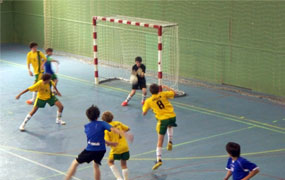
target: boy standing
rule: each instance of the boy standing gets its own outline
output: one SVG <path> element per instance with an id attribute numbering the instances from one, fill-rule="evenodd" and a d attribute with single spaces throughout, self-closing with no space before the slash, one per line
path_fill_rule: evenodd
<path id="1" fill-rule="evenodd" d="M 137 76 L 138 81 L 137 83 L 132 85 L 132 89 L 126 100 L 120 105 L 125 106 L 127 106 L 132 97 L 135 95 L 136 91 L 136 90 L 141 89 L 142 91 L 142 99 L 141 104 L 143 105 L 145 101 L 147 92 L 146 89 L 146 85 L 145 74 L 146 68 L 144 64 L 142 64 L 142 58 L 140 57 L 136 57 L 135 60 L 135 64 L 132 68 L 132 74 L 133 74 Z"/>
<path id="2" fill-rule="evenodd" d="M 171 104 L 168 99 L 173 99 L 175 95 L 175 91 L 172 89 L 166 86 L 162 86 L 162 88 L 166 89 L 168 91 L 163 92 L 159 92 L 159 86 L 156 84 L 152 84 L 149 89 L 152 95 L 152 96 L 148 98 L 143 106 L 142 111 L 142 115 L 146 115 L 149 109 L 152 109 L 154 113 L 157 120 L 157 124 L 156 129 L 158 135 L 158 139 L 156 153 L 157 159 L 156 163 L 153 167 L 152 169 L 155 170 L 162 165 L 161 155 L 162 153 L 162 148 L 164 137 L 167 130 L 168 136 L 168 141 L 167 150 L 169 151 L 173 150 L 172 149 L 173 127 L 177 127 L 176 120 L 176 114 L 175 114 L 173 106 Z"/>
<path id="3" fill-rule="evenodd" d="M 37 90 L 38 94 L 32 110 L 26 117 L 23 122 L 19 128 L 22 132 L 23 130 L 24 132 L 26 123 L 30 120 L 33 115 L 37 112 L 38 108 L 44 108 L 47 102 L 50 106 L 56 105 L 58 108 L 57 114 L 56 123 L 60 123 L 61 125 L 65 125 L 66 123 L 62 120 L 61 119 L 63 108 L 63 106 L 59 100 L 52 94 L 51 90 L 51 86 L 53 86 L 56 92 L 59 96 L 61 96 L 60 92 L 57 89 L 54 83 L 51 79 L 51 75 L 49 74 L 45 74 L 42 76 L 42 80 L 40 80 L 36 83 L 16 96 L 16 99 L 19 99 L 21 95 L 29 91 L 35 92 Z"/>
<path id="4" fill-rule="evenodd" d="M 127 160 L 128 160 L 130 156 L 129 152 L 128 143 L 125 137 L 122 137 L 118 134 L 116 134 L 112 132 L 105 131 L 105 140 L 108 141 L 118 143 L 118 146 L 114 147 L 111 147 L 111 150 L 109 155 L 108 164 L 110 168 L 117 180 L 123 180 L 128 180 L 128 175 Z M 118 121 L 113 121 L 113 115 L 111 112 L 107 111 L 105 112 L 104 112 L 102 116 L 102 120 L 108 123 L 114 127 L 124 132 L 130 131 L 129 127 L 122 123 Z M 121 161 L 121 165 L 123 177 L 123 179 L 122 178 L 119 172 L 114 163 L 115 160 L 119 160 Z"/>
<path id="5" fill-rule="evenodd" d="M 37 50 L 38 46 L 38 44 L 34 42 L 31 42 L 29 46 L 31 50 L 27 55 L 27 66 L 30 76 L 36 75 L 35 76 L 35 80 L 34 84 L 35 83 L 42 79 L 41 78 L 44 71 L 42 67 L 42 64 L 46 61 L 46 57 L 45 56 L 42 52 Z M 36 94 L 37 92 L 35 91 L 34 90 L 32 99 L 26 101 L 27 104 L 33 104 L 36 98 L 37 94 Z M 30 64 L 32 64 L 33 69 L 33 73 L 30 68 Z"/>
<path id="6" fill-rule="evenodd" d="M 112 146 L 116 146 L 117 144 L 118 143 L 109 142 L 104 140 L 104 132 L 105 130 L 109 131 L 113 131 L 121 135 L 121 137 L 125 135 L 120 131 L 103 121 L 97 121 L 98 118 L 100 114 L 100 112 L 97 106 L 92 105 L 91 107 L 86 110 L 86 114 L 90 122 L 90 123 L 86 124 L 85 127 L 85 133 L 87 137 L 87 146 L 78 156 L 72 163 L 67 173 L 65 180 L 70 180 L 75 173 L 76 169 L 77 169 L 78 165 L 86 162 L 89 163 L 92 161 L 94 161 L 95 180 L 100 180 L 101 175 L 100 174 L 100 170 L 99 165 L 101 165 L 101 161 L 103 158 L 106 151 L 106 148 L 105 143 L 108 145 Z"/>
<path id="7" fill-rule="evenodd" d="M 233 180 L 248 180 L 252 177 L 259 173 L 259 167 L 255 166 L 257 165 L 253 163 L 240 156 L 240 145 L 236 143 L 232 142 L 229 142 L 226 146 L 226 150 L 228 153 L 230 157 L 229 157 L 226 168 L 227 172 L 226 176 L 224 179 L 224 180 L 228 180 L 229 179 L 232 174 L 233 176 Z"/>
<path id="8" fill-rule="evenodd" d="M 56 86 L 58 81 L 58 80 L 56 75 L 52 69 L 52 64 L 50 63 L 54 62 L 58 64 L 59 64 L 59 61 L 52 59 L 53 49 L 51 48 L 47 48 L 46 51 L 47 56 L 46 57 L 47 59 L 44 64 L 45 69 L 45 73 L 48 73 L 52 75 L 52 79 L 54 82 Z"/>

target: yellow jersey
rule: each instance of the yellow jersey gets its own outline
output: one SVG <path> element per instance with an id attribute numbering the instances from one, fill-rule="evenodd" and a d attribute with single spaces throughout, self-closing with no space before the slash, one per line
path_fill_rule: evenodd
<path id="1" fill-rule="evenodd" d="M 41 99 L 42 100 L 46 100 L 50 99 L 53 94 L 52 94 L 51 90 L 51 86 L 55 86 L 55 84 L 51 79 L 50 83 L 44 84 L 44 81 L 43 80 L 39 80 L 38 82 L 28 88 L 30 92 L 31 91 L 35 91 L 39 92 L 37 94 L 37 98 Z"/>
<path id="2" fill-rule="evenodd" d="M 27 65 L 32 64 L 34 74 L 36 75 L 40 73 L 40 72 L 44 72 L 44 71 L 42 68 L 40 71 L 41 66 L 43 62 L 43 60 L 46 60 L 46 58 L 44 54 L 40 51 L 39 50 L 40 59 L 39 61 L 38 55 L 38 51 L 35 52 L 31 51 L 27 54 Z"/>
<path id="3" fill-rule="evenodd" d="M 113 132 L 108 132 L 110 131 L 105 130 L 105 140 L 107 141 L 116 142 L 119 144 L 115 147 L 111 147 L 110 155 L 111 154 L 121 154 L 129 151 L 128 143 L 125 137 L 123 137 L 120 135 Z M 109 123 L 112 127 L 116 128 L 122 131 L 126 131 L 130 128 L 129 127 L 118 121 L 113 121 Z"/>
<path id="4" fill-rule="evenodd" d="M 170 91 L 166 91 L 155 94 L 154 94 L 146 100 L 142 108 L 143 112 L 147 112 L 150 109 L 152 109 L 154 113 L 157 120 L 164 120 L 175 117 L 176 115 L 173 107 L 169 101 L 168 99 L 173 99 L 175 94 L 174 92 Z"/>

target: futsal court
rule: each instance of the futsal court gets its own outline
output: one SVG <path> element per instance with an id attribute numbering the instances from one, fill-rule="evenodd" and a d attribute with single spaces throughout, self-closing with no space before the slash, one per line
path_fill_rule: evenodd
<path id="1" fill-rule="evenodd" d="M 241 146 L 242 155 L 259 166 L 261 172 L 253 179 L 264 180 L 274 179 L 278 180 L 285 179 L 284 172 L 285 149 L 284 145 L 285 131 L 285 115 L 284 106 L 267 100 L 242 95 L 229 91 L 212 89 L 199 86 L 184 85 L 180 86 L 188 96 L 177 98 L 171 101 L 175 109 L 178 127 L 174 129 L 174 148 L 170 153 L 164 148 L 162 154 L 163 164 L 158 170 L 152 171 L 151 169 L 156 159 L 155 153 L 157 138 L 155 129 L 156 121 L 151 111 L 143 118 L 140 101 L 142 95 L 138 92 L 127 107 L 122 107 L 121 103 L 126 97 L 130 89 L 130 84 L 123 81 L 113 81 L 99 85 L 94 85 L 94 78 L 90 75 L 93 71 L 93 66 L 71 57 L 55 56 L 60 62 L 58 77 L 59 78 L 58 89 L 63 97 L 58 97 L 64 106 L 63 117 L 67 124 L 63 127 L 55 123 L 56 113 L 56 108 L 47 106 L 37 112 L 27 125 L 25 133 L 17 129 L 32 107 L 24 102 L 31 97 L 31 93 L 24 94 L 19 101 L 14 97 L 33 83 L 33 77 L 28 76 L 26 65 L 26 53 L 30 50 L 27 46 L 16 44 L 1 44 L 0 73 L 1 83 L 1 102 L 0 169 L 0 179 L 27 180 L 63 179 L 64 175 L 73 159 L 86 147 L 86 138 L 84 132 L 84 124 L 88 123 L 85 111 L 92 103 L 100 108 L 101 113 L 108 110 L 114 113 L 114 118 L 128 125 L 135 137 L 134 141 L 130 146 L 131 157 L 128 162 L 129 174 L 130 179 L 153 180 L 178 180 L 185 179 L 202 180 L 209 179 L 213 180 L 222 179 L 226 173 L 225 167 L 228 156 L 225 150 L 226 143 L 230 141 L 238 142 Z M 86 180 L 94 178 L 92 163 L 80 165 L 74 179 Z M 113 175 L 106 162 L 107 152 L 103 161 L 101 168 L 102 179 L 114 179 Z"/>

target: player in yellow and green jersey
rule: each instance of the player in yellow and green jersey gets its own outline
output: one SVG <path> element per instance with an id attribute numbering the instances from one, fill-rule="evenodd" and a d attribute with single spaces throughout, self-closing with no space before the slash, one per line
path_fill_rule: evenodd
<path id="1" fill-rule="evenodd" d="M 105 130 L 105 140 L 111 142 L 118 143 L 118 145 L 114 147 L 115 146 L 111 147 L 111 148 L 108 160 L 108 164 L 110 168 L 117 180 L 123 180 L 128 180 L 128 174 L 127 161 L 130 157 L 128 143 L 126 138 L 120 135 L 113 132 L 110 132 Z M 111 112 L 107 111 L 105 112 L 104 112 L 102 116 L 102 120 L 108 123 L 113 127 L 125 132 L 129 131 L 130 129 L 129 127 L 118 121 L 113 121 L 113 115 Z M 114 163 L 115 160 L 119 160 L 121 161 L 121 165 L 123 177 L 123 179 L 122 178 L 119 172 Z"/>
<path id="2" fill-rule="evenodd" d="M 35 83 L 41 80 L 42 75 L 44 71 L 43 66 L 43 64 L 46 60 L 46 58 L 44 54 L 40 51 L 38 51 L 38 44 L 34 42 L 31 42 L 29 46 L 31 50 L 27 55 L 27 66 L 30 76 L 35 76 Z M 33 96 L 32 99 L 26 101 L 27 104 L 33 104 L 36 98 L 36 92 L 37 91 L 33 92 Z M 33 70 L 33 72 L 31 71 L 30 64 L 32 64 Z"/>
<path id="3" fill-rule="evenodd" d="M 162 152 L 162 148 L 164 137 L 167 131 L 168 137 L 168 141 L 167 150 L 171 151 L 172 149 L 173 127 L 177 127 L 176 120 L 176 115 L 173 107 L 169 101 L 169 99 L 173 99 L 175 95 L 176 94 L 174 90 L 166 86 L 162 86 L 162 88 L 166 89 L 168 91 L 160 92 L 159 91 L 159 86 L 156 84 L 152 84 L 150 87 L 150 91 L 152 95 L 152 96 L 148 98 L 143 106 L 142 111 L 142 115 L 146 115 L 149 109 L 152 109 L 155 116 L 157 120 L 157 125 L 156 130 L 158 135 L 158 139 L 156 153 L 157 159 L 156 163 L 153 167 L 152 169 L 154 170 L 161 166 L 162 164 L 161 156 Z"/>
<path id="4" fill-rule="evenodd" d="M 22 132 L 23 130 L 24 132 L 26 123 L 30 120 L 33 115 L 37 112 L 38 108 L 44 108 L 47 102 L 50 106 L 56 105 L 58 108 L 57 114 L 56 123 L 63 125 L 65 125 L 65 123 L 61 118 L 63 109 L 63 105 L 61 103 L 54 95 L 51 91 L 51 87 L 53 86 L 57 93 L 57 95 L 61 96 L 60 92 L 57 89 L 54 83 L 51 79 L 51 75 L 49 74 L 45 74 L 42 76 L 42 80 L 40 80 L 36 83 L 16 96 L 16 99 L 19 99 L 21 95 L 29 91 L 35 92 L 36 91 L 38 92 L 37 97 L 35 101 L 34 106 L 31 112 L 29 113 L 28 114 L 19 128 Z"/>

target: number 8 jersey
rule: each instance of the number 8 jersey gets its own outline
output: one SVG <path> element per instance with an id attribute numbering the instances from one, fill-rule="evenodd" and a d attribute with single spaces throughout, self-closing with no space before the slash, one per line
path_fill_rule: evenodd
<path id="1" fill-rule="evenodd" d="M 174 109 L 172 105 L 169 101 L 168 99 L 173 99 L 175 94 L 174 92 L 170 91 L 165 91 L 157 94 L 154 94 L 145 101 L 143 108 L 143 112 L 145 112 L 150 109 L 152 109 L 154 113 L 157 120 L 163 120 L 171 118 L 176 117 L 176 114 L 174 113 Z"/>

